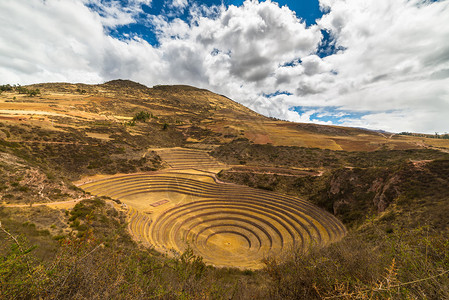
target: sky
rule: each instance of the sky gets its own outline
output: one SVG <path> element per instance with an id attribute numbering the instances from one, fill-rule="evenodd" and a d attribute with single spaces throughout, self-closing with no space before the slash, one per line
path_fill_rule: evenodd
<path id="1" fill-rule="evenodd" d="M 432 1 L 427 0 L 265 0 L 38 0 L 0 0 L 0 84 L 26 84 L 47 82 L 100 83 L 115 79 L 129 79 L 150 86 L 161 84 L 188 84 L 224 95 L 264 115 L 292 121 L 358 127 L 395 132 L 449 133 L 449 0 Z"/>

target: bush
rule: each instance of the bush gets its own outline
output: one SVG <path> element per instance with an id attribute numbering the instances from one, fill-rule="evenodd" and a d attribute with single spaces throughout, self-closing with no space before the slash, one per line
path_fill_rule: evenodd
<path id="1" fill-rule="evenodd" d="M 145 122 L 152 117 L 151 113 L 143 111 L 138 112 L 140 113 L 135 114 L 135 115 L 132 120 L 132 121 L 139 122 Z"/>
<path id="2" fill-rule="evenodd" d="M 26 94 L 30 97 L 36 96 L 36 95 L 40 94 L 40 90 L 38 89 L 28 89 L 19 85 L 20 86 L 15 87 L 15 90 L 20 94 Z"/>
<path id="3" fill-rule="evenodd" d="M 54 259 L 44 263 L 33 258 L 32 247 L 28 247 L 20 240 L 8 251 L 0 251 L 0 294 L 2 299 L 151 299 L 223 299 L 230 295 L 234 295 L 238 298 L 237 292 L 245 293 L 248 291 L 233 278 L 239 275 L 238 271 L 230 272 L 206 267 L 201 257 L 196 256 L 190 248 L 170 259 L 151 250 L 140 250 L 125 231 L 126 223 L 114 217 L 115 213 L 107 213 L 108 208 L 99 199 L 92 201 L 83 201 L 83 208 L 90 208 L 90 214 L 86 216 L 79 214 L 79 219 L 84 225 L 89 219 L 89 215 L 99 215 L 103 216 L 87 226 L 86 231 L 76 236 L 72 234 L 66 237 L 59 235 L 52 238 L 60 243 Z M 101 226 L 101 219 L 108 223 Z M 80 211 L 81 205 L 75 210 Z M 106 230 L 103 234 L 100 230 Z M 1 230 L 0 238 L 3 238 Z"/>
<path id="4" fill-rule="evenodd" d="M 13 89 L 13 87 L 9 84 L 5 84 L 7 85 L 0 85 L 0 93 L 4 91 L 12 91 Z"/>
<path id="5" fill-rule="evenodd" d="M 447 244 L 441 233 L 428 231 L 424 226 L 405 234 L 391 228 L 389 234 L 379 231 L 371 232 L 373 239 L 368 240 L 360 235 L 352 235 L 340 242 L 323 249 L 312 249 L 309 253 L 295 252 L 284 264 L 273 258 L 265 260 L 266 267 L 265 271 L 270 278 L 271 282 L 269 292 L 270 298 L 277 299 L 315 299 L 330 298 L 355 299 L 441 299 L 449 297 L 448 279 L 449 261 L 449 248 L 443 244 Z"/>

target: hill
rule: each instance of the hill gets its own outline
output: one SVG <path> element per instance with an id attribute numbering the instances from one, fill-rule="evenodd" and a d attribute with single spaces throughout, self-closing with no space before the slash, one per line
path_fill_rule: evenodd
<path id="1" fill-rule="evenodd" d="M 152 116 L 147 124 L 141 123 L 132 128 L 128 127 L 126 131 L 138 138 L 148 131 L 158 129 L 166 123 L 170 128 L 171 136 L 152 141 L 153 146 L 175 145 L 210 148 L 242 137 L 259 144 L 269 143 L 276 146 L 296 146 L 335 150 L 358 151 L 372 151 L 380 149 L 413 149 L 427 147 L 449 147 L 449 140 L 445 141 L 409 135 L 390 135 L 363 129 L 295 123 L 271 119 L 258 114 L 224 96 L 217 95 L 209 91 L 187 86 L 156 86 L 152 88 L 127 80 L 116 80 L 98 85 L 55 83 L 37 84 L 21 88 L 32 91 L 37 89 L 41 92 L 31 98 L 29 94 L 6 91 L 2 93 L 0 117 L 15 125 L 25 124 L 58 131 L 63 127 L 73 130 L 82 128 L 93 138 L 101 141 L 117 133 L 124 123 L 131 120 L 140 111 L 149 112 Z"/>

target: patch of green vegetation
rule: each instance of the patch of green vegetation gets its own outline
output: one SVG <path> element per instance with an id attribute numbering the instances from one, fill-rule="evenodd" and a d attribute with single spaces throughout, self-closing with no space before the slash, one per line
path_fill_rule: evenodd
<path id="1" fill-rule="evenodd" d="M 5 84 L 7 85 L 0 85 L 0 93 L 6 91 L 12 91 L 14 87 L 9 84 Z"/>
<path id="2" fill-rule="evenodd" d="M 172 299 L 194 299 L 207 298 L 222 299 L 231 295 L 240 298 L 257 297 L 258 292 L 249 294 L 247 287 L 255 285 L 256 275 L 248 274 L 244 275 L 242 271 L 230 269 L 221 270 L 206 266 L 200 257 L 196 255 L 188 247 L 184 253 L 175 253 L 170 258 L 152 251 L 139 249 L 127 233 L 124 215 L 105 204 L 100 198 L 90 201 L 82 201 L 70 214 L 78 219 L 83 230 L 83 234 L 53 237 L 53 242 L 58 244 L 57 253 L 53 260 L 42 262 L 32 257 L 35 251 L 25 239 L 19 239 L 17 244 L 13 242 L 7 244 L 0 253 L 0 289 L 4 299 L 21 298 L 55 298 L 60 299 L 89 298 L 93 297 L 123 299 L 155 298 Z M 8 238 L 4 231 L 0 233 L 0 238 Z M 10 232 L 9 225 L 2 228 Z"/>
<path id="3" fill-rule="evenodd" d="M 152 114 L 148 112 L 144 111 L 141 111 L 135 115 L 132 120 L 138 122 L 145 122 L 151 118 L 152 116 Z"/>
<path id="4" fill-rule="evenodd" d="M 441 299 L 449 296 L 449 279 L 448 274 L 449 264 L 447 243 L 440 232 L 430 230 L 428 227 L 419 227 L 406 232 L 397 228 L 383 231 L 370 226 L 369 232 L 359 232 L 351 234 L 344 241 L 330 245 L 327 249 L 312 250 L 307 254 L 296 252 L 283 264 L 273 258 L 266 260 L 267 267 L 266 271 L 270 278 L 268 298 L 275 299 L 320 299 L 327 298 L 360 299 Z M 369 234 L 370 240 L 365 239 Z"/>
<path id="5" fill-rule="evenodd" d="M 83 94 L 87 93 L 87 91 L 83 89 L 77 88 L 76 91 L 78 93 Z"/>
<path id="6" fill-rule="evenodd" d="M 127 125 L 131 126 L 135 126 L 136 122 L 140 122 L 144 123 L 151 118 L 153 118 L 153 115 L 149 112 L 144 111 L 140 111 L 133 116 L 132 120 L 126 123 Z"/>
<path id="7" fill-rule="evenodd" d="M 40 94 L 40 90 L 38 89 L 30 89 L 23 87 L 19 85 L 14 88 L 15 92 L 16 91 L 20 94 L 25 94 L 30 97 L 36 96 L 36 95 Z"/>
<path id="8" fill-rule="evenodd" d="M 4 85 L 0 85 L 0 93 L 6 91 L 14 91 L 19 93 L 20 94 L 26 94 L 31 97 L 40 94 L 40 90 L 38 88 L 34 89 L 29 89 L 20 85 L 13 85 L 8 84 Z"/>

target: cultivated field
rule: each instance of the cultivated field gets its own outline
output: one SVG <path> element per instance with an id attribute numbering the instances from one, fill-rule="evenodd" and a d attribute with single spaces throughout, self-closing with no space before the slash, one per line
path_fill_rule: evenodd
<path id="1" fill-rule="evenodd" d="M 304 200 L 271 192 L 233 184 L 218 183 L 213 172 L 199 170 L 198 168 L 217 168 L 218 164 L 204 152 L 184 149 L 164 149 L 162 155 L 172 167 L 189 166 L 193 169 L 170 169 L 163 172 L 141 173 L 109 177 L 81 185 L 83 189 L 99 196 L 107 196 L 122 201 L 129 209 L 129 228 L 135 238 L 145 245 L 151 245 L 161 252 L 175 251 L 182 252 L 189 246 L 208 263 L 217 266 L 257 269 L 262 267 L 262 260 L 270 256 L 281 257 L 287 251 L 298 247 L 304 250 L 311 246 L 323 246 L 340 239 L 345 235 L 346 230 L 340 221 L 330 214 Z"/>
<path id="2" fill-rule="evenodd" d="M 200 150 L 188 149 L 177 147 L 179 148 L 151 149 L 156 151 L 159 156 L 172 168 L 179 169 L 197 169 L 206 170 L 213 169 L 211 170 L 222 169 L 224 165 L 203 151 Z"/>

